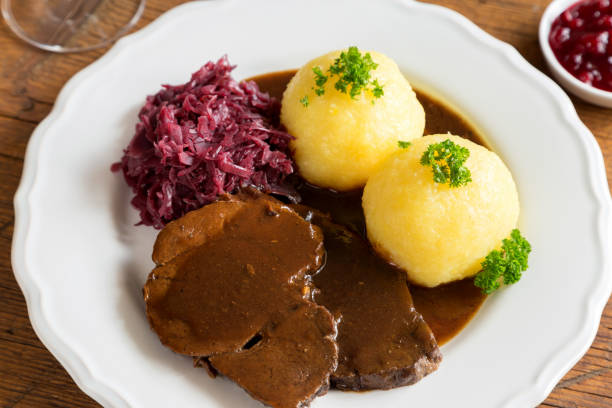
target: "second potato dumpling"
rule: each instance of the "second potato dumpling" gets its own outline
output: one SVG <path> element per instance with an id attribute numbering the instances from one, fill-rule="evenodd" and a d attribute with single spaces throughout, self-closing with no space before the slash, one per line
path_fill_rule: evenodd
<path id="1" fill-rule="evenodd" d="M 302 177 L 312 184 L 341 191 L 363 187 L 368 178 L 381 162 L 397 150 L 398 139 L 406 141 L 422 136 L 425 123 L 424 111 L 414 92 L 394 61 L 382 54 L 370 51 L 371 60 L 379 66 L 369 71 L 371 79 L 381 85 L 384 94 L 377 97 L 368 89 L 353 97 L 335 88 L 335 84 L 339 76 L 330 75 L 329 68 L 341 56 L 341 51 L 334 51 L 309 62 L 300 69 L 289 83 L 282 99 L 281 122 L 295 138 L 291 144 L 295 160 Z M 321 73 L 330 76 L 322 87 L 318 87 L 313 69 L 319 68 Z M 314 91 L 318 88 L 323 90 L 320 96 Z M 347 53 L 359 51 L 350 48 Z"/>
<path id="2" fill-rule="evenodd" d="M 379 253 L 406 271 L 410 281 L 423 286 L 431 287 L 472 276 L 481 269 L 481 263 L 487 254 L 500 246 L 503 239 L 508 237 L 517 224 L 519 213 L 518 193 L 510 171 L 496 154 L 466 139 L 450 135 L 432 135 L 416 139 L 411 145 L 389 158 L 367 182 L 363 196 L 363 205 L 369 240 Z M 464 165 L 471 171 L 471 181 L 458 187 L 437 183 L 433 179 L 432 167 L 421 164 L 420 158 L 430 145 L 442 142 L 447 139 L 469 150 L 470 155 Z"/>

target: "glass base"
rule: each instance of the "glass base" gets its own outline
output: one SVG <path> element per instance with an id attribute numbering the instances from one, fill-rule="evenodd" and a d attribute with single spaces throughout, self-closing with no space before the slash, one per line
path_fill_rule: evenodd
<path id="1" fill-rule="evenodd" d="M 128 32 L 139 20 L 144 10 L 146 0 L 0 0 L 0 6 L 3 18 L 7 24 L 18 37 L 30 44 L 43 50 L 60 53 L 81 52 L 103 47 L 113 42 Z"/>

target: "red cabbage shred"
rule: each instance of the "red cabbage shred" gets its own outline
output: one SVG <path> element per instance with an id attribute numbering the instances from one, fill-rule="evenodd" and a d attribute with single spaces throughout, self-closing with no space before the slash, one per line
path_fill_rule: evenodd
<path id="1" fill-rule="evenodd" d="M 254 186 L 264 192 L 292 197 L 293 191 L 284 183 L 285 177 L 294 171 L 289 149 L 289 141 L 293 138 L 280 127 L 280 102 L 261 91 L 253 80 L 238 82 L 230 76 L 233 68 L 225 55 L 215 63 L 210 61 L 193 74 L 189 82 L 176 86 L 165 85 L 157 94 L 148 96 L 145 105 L 141 108 L 135 134 L 125 150 L 121 161 L 112 165 L 112 171 L 122 171 L 126 181 L 135 194 L 130 203 L 140 212 L 141 224 L 162 228 L 167 223 L 216 200 L 219 195 L 236 192 L 241 187 Z"/>

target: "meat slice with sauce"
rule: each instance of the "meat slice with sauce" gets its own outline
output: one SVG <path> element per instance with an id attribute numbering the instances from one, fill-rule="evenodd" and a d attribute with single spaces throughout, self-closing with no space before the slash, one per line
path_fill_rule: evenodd
<path id="1" fill-rule="evenodd" d="M 313 296 L 316 303 L 327 308 L 338 321 L 338 335 L 336 339 L 339 349 L 338 369 L 331 376 L 332 385 L 341 390 L 354 390 L 387 389 L 413 384 L 437 369 L 442 356 L 433 333 L 421 315 L 415 310 L 404 272 L 387 263 L 372 252 L 367 242 L 350 230 L 334 223 L 322 213 L 297 204 L 294 208 L 308 220 L 322 228 L 327 255 L 325 266 L 312 278 L 316 289 Z"/>
<path id="2" fill-rule="evenodd" d="M 256 346 L 239 353 L 224 353 L 211 356 L 208 361 L 212 367 L 232 379 L 256 398 L 267 405 L 278 407 L 295 407 L 298 400 L 298 406 L 307 406 L 314 397 L 327 393 L 329 386 L 321 386 L 321 379 L 312 373 L 333 372 L 335 366 L 330 370 L 331 359 L 320 359 L 321 350 L 332 350 L 328 343 L 335 337 L 335 322 L 325 308 L 311 304 L 305 304 L 277 324 L 266 330 L 262 339 Z"/>
<path id="3" fill-rule="evenodd" d="M 150 273 L 144 288 L 147 316 L 151 326 L 163 344 L 178 353 L 206 359 L 213 369 L 235 381 L 255 398 L 273 407 L 290 408 L 305 406 L 317 395 L 325 393 L 329 386 L 329 377 L 337 366 L 336 326 L 333 317 L 326 309 L 311 302 L 310 276 L 321 266 L 323 255 L 322 235 L 320 229 L 306 221 L 291 209 L 273 198 L 251 191 L 206 206 L 168 224 L 160 233 L 154 246 L 153 259 L 157 267 Z"/>

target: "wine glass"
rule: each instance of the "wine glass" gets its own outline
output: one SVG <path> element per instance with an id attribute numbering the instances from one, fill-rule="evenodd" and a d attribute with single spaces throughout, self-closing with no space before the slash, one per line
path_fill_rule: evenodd
<path id="1" fill-rule="evenodd" d="M 144 10 L 146 0 L 0 0 L 0 8 L 5 22 L 19 38 L 36 47 L 49 51 L 63 53 L 87 51 L 108 45 L 126 33 L 134 26 L 141 16 Z"/>

